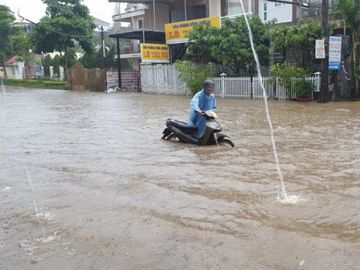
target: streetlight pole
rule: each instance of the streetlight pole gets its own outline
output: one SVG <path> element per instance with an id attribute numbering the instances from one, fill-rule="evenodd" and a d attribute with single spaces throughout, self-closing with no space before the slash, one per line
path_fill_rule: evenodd
<path id="1" fill-rule="evenodd" d="M 103 58 L 102 65 L 103 63 L 103 68 L 105 68 L 105 56 L 106 56 L 105 52 L 105 48 L 104 33 L 104 29 L 102 25 L 101 28 L 101 32 L 102 46 Z"/>
<path id="2" fill-rule="evenodd" d="M 325 103 L 329 101 L 329 90 L 328 81 L 329 59 L 329 32 L 328 13 L 329 5 L 328 0 L 322 0 L 322 35 L 324 40 L 325 52 L 325 57 L 322 62 L 321 84 L 320 89 L 320 93 L 318 99 L 318 103 Z"/>
<path id="3" fill-rule="evenodd" d="M 154 26 L 153 24 L 153 29 L 156 30 L 156 11 L 155 4 L 155 0 L 153 0 L 153 20 Z"/>
<path id="4" fill-rule="evenodd" d="M 185 22 L 187 19 L 187 0 L 184 0 L 184 10 Z"/>
<path id="5" fill-rule="evenodd" d="M 121 90 L 122 84 L 121 67 L 121 63 L 120 50 L 120 41 L 118 36 L 117 39 L 117 57 L 118 73 L 118 85 Z"/>

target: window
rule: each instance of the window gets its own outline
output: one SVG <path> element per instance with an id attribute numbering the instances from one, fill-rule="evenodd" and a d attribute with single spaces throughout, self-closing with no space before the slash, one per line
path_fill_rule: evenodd
<path id="1" fill-rule="evenodd" d="M 239 0 L 223 0 L 221 3 L 222 14 L 220 15 L 225 16 L 238 15 L 242 14 L 242 11 L 241 6 Z M 249 8 L 247 7 L 248 3 L 246 1 L 244 4 L 244 9 L 246 10 Z"/>
<path id="2" fill-rule="evenodd" d="M 186 20 L 190 20 L 194 19 L 205 18 L 206 16 L 206 6 L 204 5 L 196 5 L 198 6 L 193 6 L 187 7 L 187 16 Z M 175 22 L 184 21 L 185 19 L 185 13 L 183 8 L 181 9 L 174 9 L 170 10 L 170 22 Z"/>
<path id="3" fill-rule="evenodd" d="M 138 29 L 142 29 L 143 27 L 143 21 L 144 20 L 140 19 L 138 21 Z"/>
<path id="4" fill-rule="evenodd" d="M 263 8 L 263 20 L 266 21 L 267 21 L 268 17 L 268 14 L 267 3 L 264 3 Z"/>

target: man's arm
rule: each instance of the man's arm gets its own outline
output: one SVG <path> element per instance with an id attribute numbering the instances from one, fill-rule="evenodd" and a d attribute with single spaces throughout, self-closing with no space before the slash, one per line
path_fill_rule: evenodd
<path id="1" fill-rule="evenodd" d="M 199 113 L 203 113 L 202 112 L 199 106 L 199 98 L 200 100 L 199 96 L 200 96 L 198 92 L 193 98 L 191 102 L 191 108 L 194 112 L 195 111 Z"/>

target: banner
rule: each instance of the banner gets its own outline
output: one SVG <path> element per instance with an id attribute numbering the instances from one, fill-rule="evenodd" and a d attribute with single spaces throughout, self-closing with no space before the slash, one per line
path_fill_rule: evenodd
<path id="1" fill-rule="evenodd" d="M 330 36 L 329 39 L 329 70 L 340 70 L 341 68 L 341 56 L 342 38 L 340 37 L 334 36 Z"/>
<path id="2" fill-rule="evenodd" d="M 194 26 L 201 25 L 208 25 L 216 28 L 220 28 L 221 24 L 221 22 L 220 17 L 207 17 L 209 18 L 205 18 L 193 20 L 177 22 L 175 23 L 165 24 L 165 28 L 166 42 L 168 44 L 173 44 L 186 43 L 188 40 L 187 36 L 189 32 L 193 29 Z"/>
<path id="3" fill-rule="evenodd" d="M 141 59 L 143 63 L 169 63 L 169 46 L 165 44 L 158 44 L 142 43 L 141 46 Z"/>

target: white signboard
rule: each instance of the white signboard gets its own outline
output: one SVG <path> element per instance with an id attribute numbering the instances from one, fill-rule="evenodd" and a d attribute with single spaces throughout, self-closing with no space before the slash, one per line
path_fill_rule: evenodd
<path id="1" fill-rule="evenodd" d="M 341 37 L 331 36 L 330 35 L 329 42 L 329 62 L 340 62 L 341 60 L 341 45 L 342 39 Z"/>
<path id="2" fill-rule="evenodd" d="M 315 58 L 318 59 L 324 59 L 325 57 L 325 51 L 324 40 L 322 39 L 320 40 L 316 40 L 315 49 Z"/>
<path id="3" fill-rule="evenodd" d="M 334 36 L 330 36 L 329 39 L 329 69 L 332 70 L 340 70 L 341 66 L 341 48 L 342 38 L 340 37 Z"/>

